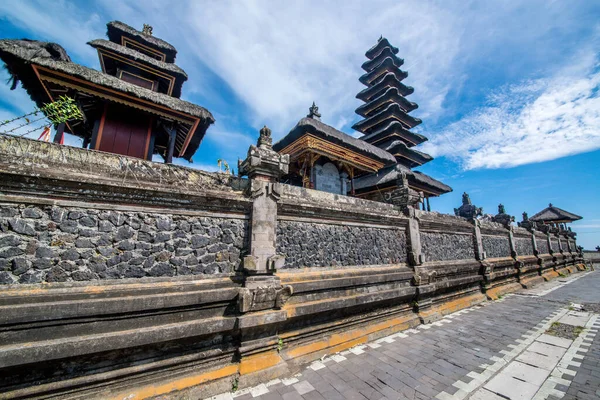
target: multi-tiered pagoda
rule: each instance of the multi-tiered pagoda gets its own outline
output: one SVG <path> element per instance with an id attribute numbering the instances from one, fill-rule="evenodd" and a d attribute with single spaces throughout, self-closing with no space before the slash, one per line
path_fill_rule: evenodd
<path id="1" fill-rule="evenodd" d="M 97 39 L 88 43 L 98 51 L 102 72 L 72 62 L 66 51 L 59 44 L 28 40 L 0 40 L 0 57 L 16 82 L 20 81 L 32 99 L 40 107 L 65 95 L 74 99 L 84 116 L 82 120 L 68 122 L 56 126 L 55 142 L 60 142 L 64 131 L 84 139 L 82 147 L 150 160 L 154 154 L 159 154 L 169 164 L 175 156 L 190 160 L 200 144 L 208 128 L 214 121 L 212 114 L 202 107 L 179 99 L 183 83 L 188 79 L 186 73 L 174 63 L 177 51 L 171 44 L 152 35 L 152 28 L 146 24 L 141 32 L 119 21 L 107 23 L 107 35 L 109 40 Z"/>
<path id="2" fill-rule="evenodd" d="M 380 38 L 375 46 L 368 50 L 365 54 L 368 59 L 362 66 L 366 73 L 358 79 L 367 87 L 355 96 L 366 103 L 356 109 L 356 113 L 363 118 L 352 127 L 364 135 L 360 139 L 391 153 L 396 158 L 397 164 L 385 168 L 374 174 L 357 179 L 355 186 L 357 196 L 368 198 L 377 199 L 390 190 L 395 190 L 399 178 L 405 176 L 411 189 L 422 193 L 429 209 L 429 197 L 434 197 L 452 191 L 450 187 L 426 175 L 411 169 L 422 165 L 432 160 L 431 156 L 412 148 L 428 140 L 425 136 L 409 131 L 423 121 L 408 114 L 419 106 L 415 103 L 410 101 L 405 97 L 415 92 L 413 88 L 401 83 L 409 74 L 400 68 L 405 61 L 397 56 L 399 50 L 390 44 L 386 38 Z"/>

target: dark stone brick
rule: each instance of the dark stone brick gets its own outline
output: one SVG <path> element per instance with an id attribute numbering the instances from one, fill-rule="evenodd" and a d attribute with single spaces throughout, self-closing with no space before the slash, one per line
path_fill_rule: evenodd
<path id="1" fill-rule="evenodd" d="M 200 257 L 200 263 L 205 264 L 206 264 L 214 262 L 216 258 L 215 254 L 212 254 L 210 253 Z"/>
<path id="2" fill-rule="evenodd" d="M 74 271 L 78 269 L 78 268 L 75 262 L 69 261 L 62 261 L 57 265 L 66 271 Z"/>
<path id="3" fill-rule="evenodd" d="M 131 240 L 123 240 L 117 244 L 117 248 L 121 250 L 134 250 L 135 248 L 135 242 Z"/>
<path id="4" fill-rule="evenodd" d="M 12 260 L 12 270 L 13 274 L 18 275 L 20 275 L 24 273 L 29 270 L 31 266 L 31 262 L 29 261 L 25 258 L 16 258 Z"/>
<path id="5" fill-rule="evenodd" d="M 130 265 L 141 265 L 144 263 L 145 259 L 144 257 L 134 257 L 127 263 Z"/>
<path id="6" fill-rule="evenodd" d="M 28 272 L 24 274 L 19 278 L 19 283 L 27 284 L 38 283 L 42 282 L 42 274 L 39 272 Z"/>
<path id="7" fill-rule="evenodd" d="M 123 276 L 127 278 L 138 278 L 146 276 L 146 271 L 142 268 L 138 266 L 128 266 L 124 271 Z"/>
<path id="8" fill-rule="evenodd" d="M 57 266 L 55 266 L 48 271 L 46 275 L 46 281 L 51 282 L 64 282 L 68 280 L 69 276 L 64 269 L 61 268 Z"/>
<path id="9" fill-rule="evenodd" d="M 138 240 L 144 242 L 153 243 L 154 241 L 154 235 L 150 233 L 141 231 L 139 232 L 138 233 Z"/>
<path id="10" fill-rule="evenodd" d="M 59 229 L 62 231 L 66 233 L 78 233 L 79 229 L 77 222 L 72 220 L 65 220 L 59 224 Z"/>
<path id="11" fill-rule="evenodd" d="M 108 267 L 112 267 L 115 266 L 121 262 L 121 258 L 120 255 L 115 255 L 107 260 L 107 265 Z"/>
<path id="12" fill-rule="evenodd" d="M 208 237 L 199 235 L 195 235 L 191 237 L 191 242 L 192 246 L 191 247 L 195 249 L 202 247 L 204 247 L 208 245 L 210 241 Z"/>
<path id="13" fill-rule="evenodd" d="M 112 239 L 110 235 L 106 234 L 103 234 L 105 235 L 101 235 L 97 240 L 96 238 L 96 245 L 99 246 L 108 246 L 112 244 Z"/>
<path id="14" fill-rule="evenodd" d="M 0 258 L 8 258 L 17 256 L 23 254 L 24 252 L 21 248 L 17 247 L 8 247 L 1 250 L 0 251 Z"/>
<path id="15" fill-rule="evenodd" d="M 117 254 L 117 250 L 111 247 L 98 247 L 97 250 L 99 254 L 107 258 Z"/>
<path id="16" fill-rule="evenodd" d="M 52 248 L 43 246 L 39 246 L 41 247 L 38 247 L 35 253 L 35 256 L 39 258 L 50 258 L 55 257 L 55 252 Z"/>
<path id="17" fill-rule="evenodd" d="M 68 217 L 69 219 L 74 220 L 78 220 L 82 218 L 86 215 L 84 212 L 75 210 L 77 211 L 73 211 L 69 212 Z"/>
<path id="18" fill-rule="evenodd" d="M 97 278 L 97 276 L 92 272 L 88 270 L 78 270 L 71 273 L 71 275 L 72 279 L 76 281 L 87 281 L 92 280 Z"/>
<path id="19" fill-rule="evenodd" d="M 75 246 L 78 248 L 92 248 L 95 246 L 89 238 L 80 238 L 75 241 Z"/>
<path id="20" fill-rule="evenodd" d="M 33 224 L 22 219 L 16 218 L 10 218 L 9 221 L 10 228 L 17 233 L 29 236 L 36 236 L 36 231 Z"/>
<path id="21" fill-rule="evenodd" d="M 117 232 L 115 236 L 115 241 L 119 241 L 132 238 L 135 234 L 135 232 L 131 227 L 127 226 L 122 226 L 117 229 Z"/>
<path id="22" fill-rule="evenodd" d="M 36 259 L 32 262 L 34 269 L 42 270 L 47 269 L 53 266 L 54 263 L 53 263 L 52 259 L 48 258 L 39 258 L 41 259 Z"/>
<path id="23" fill-rule="evenodd" d="M 18 209 L 15 207 L 9 207 L 3 206 L 1 207 L 0 208 L 0 217 L 13 217 L 17 215 L 18 213 Z"/>
<path id="24" fill-rule="evenodd" d="M 22 215 L 25 218 L 38 219 L 42 218 L 43 214 L 42 211 L 37 208 L 33 207 L 28 207 L 23 210 Z"/>
<path id="25" fill-rule="evenodd" d="M 156 223 L 157 230 L 162 231 L 168 231 L 172 230 L 172 222 L 170 219 L 164 218 L 157 218 Z"/>
<path id="26" fill-rule="evenodd" d="M 99 223 L 98 230 L 101 232 L 112 232 L 114 229 L 114 225 L 108 221 L 104 221 L 100 220 Z"/>
<path id="27" fill-rule="evenodd" d="M 5 271 L 0 271 L 0 284 L 12 284 L 16 282 L 16 281 L 11 275 L 11 274 Z"/>
<path id="28" fill-rule="evenodd" d="M 81 257 L 80 256 L 79 252 L 75 249 L 69 249 L 62 253 L 61 258 L 61 259 L 66 260 L 74 261 L 79 259 Z"/>
<path id="29" fill-rule="evenodd" d="M 79 220 L 79 224 L 86 227 L 94 227 L 96 226 L 98 221 L 97 220 L 95 217 L 85 216 Z"/>
<path id="30" fill-rule="evenodd" d="M 166 232 L 158 232 L 155 236 L 154 240 L 156 243 L 160 243 L 165 242 L 171 239 L 171 234 Z"/>
<path id="31" fill-rule="evenodd" d="M 150 269 L 149 274 L 149 275 L 154 276 L 173 276 L 175 271 L 174 267 L 167 263 L 159 263 Z"/>
<path id="32" fill-rule="evenodd" d="M 21 244 L 21 240 L 18 236 L 12 235 L 8 235 L 0 237 L 0 248 L 5 247 L 13 246 L 17 246 Z"/>

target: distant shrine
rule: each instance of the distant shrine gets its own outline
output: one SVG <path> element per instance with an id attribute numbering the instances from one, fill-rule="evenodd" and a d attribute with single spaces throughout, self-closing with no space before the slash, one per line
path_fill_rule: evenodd
<path id="1" fill-rule="evenodd" d="M 582 219 L 582 217 L 578 215 L 569 212 L 557 207 L 550 203 L 548 207 L 528 218 L 531 221 L 535 222 L 539 224 L 547 225 L 554 228 L 559 228 L 564 230 L 568 229 L 566 224 Z M 524 218 L 525 221 L 525 215 Z"/>
<path id="2" fill-rule="evenodd" d="M 28 40 L 0 40 L 0 56 L 15 81 L 20 81 L 34 102 L 40 107 L 46 103 L 54 101 L 61 95 L 66 95 L 74 99 L 85 117 L 82 121 L 70 122 L 56 126 L 55 142 L 60 142 L 64 131 L 84 139 L 82 147 L 149 160 L 157 153 L 169 164 L 175 156 L 190 161 L 200 144 L 208 128 L 215 120 L 209 111 L 202 107 L 179 99 L 183 83 L 188 79 L 186 73 L 174 63 L 177 51 L 172 45 L 152 35 L 152 27 L 145 25 L 143 30 L 139 31 L 121 22 L 114 21 L 107 24 L 107 35 L 109 40 L 97 39 L 87 43 L 97 49 L 102 72 L 72 62 L 64 49 L 59 44 Z"/>
<path id="3" fill-rule="evenodd" d="M 430 210 L 429 198 L 453 191 L 450 187 L 412 168 L 420 166 L 432 160 L 431 156 L 412 148 L 428 139 L 424 136 L 409 131 L 422 122 L 408 114 L 419 106 L 405 98 L 415 90 L 401 82 L 409 75 L 400 69 L 404 61 L 397 57 L 398 49 L 394 47 L 384 38 L 380 38 L 375 46 L 364 53 L 368 59 L 362 66 L 366 73 L 358 79 L 367 87 L 355 96 L 366 103 L 356 109 L 356 113 L 363 118 L 352 127 L 364 135 L 357 139 L 322 122 L 320 113 L 314 102 L 308 113 L 288 134 L 272 147 L 280 153 L 290 155 L 290 172 L 283 180 L 291 184 L 344 195 L 348 194 L 372 200 L 388 202 Z"/>

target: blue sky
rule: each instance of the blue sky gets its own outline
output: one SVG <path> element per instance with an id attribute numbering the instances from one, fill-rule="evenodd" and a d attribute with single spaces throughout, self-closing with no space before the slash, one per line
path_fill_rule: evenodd
<path id="1" fill-rule="evenodd" d="M 600 53 L 600 1 L 504 0 L 468 1 L 399 1 L 395 0 L 347 1 L 161 1 L 145 0 L 45 1 L 5 0 L 0 3 L 0 37 L 37 39 L 60 43 L 77 63 L 100 69 L 96 52 L 85 42 L 105 36 L 105 22 L 117 19 L 140 29 L 144 22 L 154 26 L 154 34 L 178 47 L 177 63 L 190 75 L 181 97 L 208 108 L 216 118 L 191 166 L 214 171 L 219 157 L 233 165 L 242 158 L 264 124 L 272 128 L 275 139 L 282 137 L 304 116 L 313 100 L 319 105 L 323 121 L 355 136 L 350 126 L 360 118 L 353 111 L 360 103 L 354 96 L 363 86 L 358 82 L 365 51 L 383 34 L 399 49 L 409 75 L 406 82 L 416 88 L 410 99 L 420 105 L 413 115 L 425 121 L 415 130 L 431 138 L 418 148 L 435 156 L 435 160 L 418 169 L 454 187 L 454 192 L 432 200 L 433 210 L 449 213 L 460 204 L 462 191 L 467 191 L 476 205 L 484 207 L 484 212 L 495 213 L 500 201 L 519 221 L 522 211 L 532 214 L 552 204 L 585 217 L 574 225 L 580 244 L 589 249 L 600 244 Z M 7 85 L 0 85 L 0 119 L 29 111 L 33 106 L 24 90 L 9 91 Z"/>

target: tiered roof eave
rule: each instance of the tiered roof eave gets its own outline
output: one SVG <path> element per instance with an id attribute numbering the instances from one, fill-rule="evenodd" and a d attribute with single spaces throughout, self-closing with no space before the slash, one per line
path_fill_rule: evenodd
<path id="1" fill-rule="evenodd" d="M 398 80 L 395 74 L 391 73 L 386 73 L 381 80 L 380 80 L 372 86 L 364 89 L 356 95 L 356 98 L 361 100 L 367 102 L 379 96 L 384 93 L 387 88 L 391 87 L 395 87 L 402 96 L 406 96 L 411 94 L 414 92 L 414 88 L 410 86 L 405 85 Z"/>
<path id="2" fill-rule="evenodd" d="M 390 44 L 387 38 L 381 37 L 375 45 L 368 50 L 365 54 L 366 57 L 371 60 L 377 57 L 385 48 L 389 48 L 393 54 L 398 54 L 399 50 L 395 47 Z"/>
<path id="3" fill-rule="evenodd" d="M 361 120 L 352 126 L 353 129 L 366 134 L 378 130 L 387 125 L 388 122 L 392 120 L 397 120 L 408 130 L 422 123 L 420 119 L 411 116 L 404 112 L 400 106 L 396 103 L 391 103 L 386 108 L 371 116 Z"/>
<path id="4" fill-rule="evenodd" d="M 380 64 L 384 59 L 389 58 L 393 59 L 395 66 L 401 67 L 404 63 L 404 59 L 399 58 L 397 55 L 392 52 L 390 48 L 384 48 L 382 52 L 374 59 L 365 61 L 362 65 L 361 68 L 367 72 L 371 71 L 374 68 Z"/>
<path id="5" fill-rule="evenodd" d="M 382 79 L 384 73 L 391 73 L 395 76 L 398 81 L 402 81 L 404 79 L 408 76 L 407 72 L 401 70 L 399 65 L 397 65 L 393 58 L 387 56 L 383 61 L 368 72 L 362 75 L 359 79 L 360 82 L 367 86 L 373 85 L 377 83 L 379 79 Z"/>

